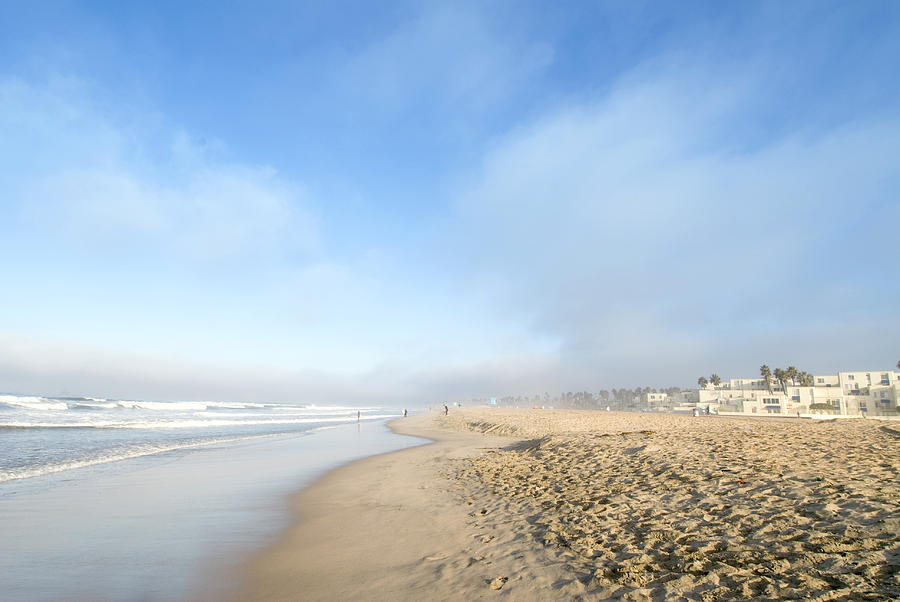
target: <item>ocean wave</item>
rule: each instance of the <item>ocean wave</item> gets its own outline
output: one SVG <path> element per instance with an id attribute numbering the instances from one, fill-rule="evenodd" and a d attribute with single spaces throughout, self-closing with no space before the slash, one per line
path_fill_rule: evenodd
<path id="1" fill-rule="evenodd" d="M 95 410 L 106 410 L 119 409 L 174 412 L 222 411 L 247 410 L 261 410 L 283 412 L 296 412 L 306 410 L 313 413 L 320 412 L 332 412 L 353 409 L 365 410 L 374 408 L 348 408 L 332 406 L 318 406 L 302 404 L 289 404 L 242 402 L 194 401 L 157 401 L 127 400 L 87 397 L 47 397 L 32 395 L 17 395 L 5 394 L 0 396 L 0 406 L 36 411 Z"/>
<path id="2" fill-rule="evenodd" d="M 15 408 L 34 410 L 47 410 L 51 411 L 66 410 L 70 407 L 66 402 L 35 396 L 0 395 L 0 404 Z"/>
<path id="3" fill-rule="evenodd" d="M 81 468 L 109 463 L 184 449 L 194 448 L 223 443 L 228 443 L 273 436 L 269 434 L 249 436 L 211 439 L 200 442 L 183 443 L 155 446 L 143 446 L 105 455 L 37 466 L 31 466 L 5 471 L 0 471 L 0 482 L 30 478 Z"/>
<path id="4" fill-rule="evenodd" d="M 17 420 L 0 422 L 0 428 L 21 429 L 36 428 L 64 428 L 68 429 L 79 428 L 108 429 L 191 429 L 215 427 L 233 427 L 263 425 L 278 425 L 328 423 L 348 423 L 358 420 L 356 416 L 347 415 L 334 417 L 324 416 L 314 416 L 301 418 L 273 417 L 269 419 L 253 420 L 235 420 L 219 419 L 201 420 L 179 419 L 162 419 L 149 421 L 94 420 L 58 422 L 37 421 L 33 422 Z M 397 417 L 397 414 L 378 414 L 361 416 L 360 420 L 370 421 Z"/>

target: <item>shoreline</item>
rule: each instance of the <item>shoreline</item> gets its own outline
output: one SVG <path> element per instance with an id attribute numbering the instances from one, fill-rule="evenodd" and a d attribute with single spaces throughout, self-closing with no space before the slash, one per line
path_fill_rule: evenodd
<path id="1" fill-rule="evenodd" d="M 332 470 L 296 494 L 292 502 L 294 520 L 278 541 L 249 560 L 232 600 L 280 600 L 301 598 L 305 600 L 364 599 L 375 600 L 476 600 L 510 593 L 510 588 L 498 592 L 510 577 L 535 566 L 541 573 L 529 575 L 536 586 L 555 595 L 515 595 L 518 600 L 554 598 L 565 594 L 565 584 L 578 581 L 567 564 L 575 555 L 548 551 L 536 540 L 498 528 L 491 519 L 521 510 L 519 502 L 487 503 L 485 495 L 472 496 L 451 479 L 456 462 L 521 443 L 520 439 L 472 432 L 458 432 L 432 428 L 433 414 L 425 413 L 389 422 L 390 428 L 399 434 L 431 439 L 431 443 L 361 459 Z"/>
<path id="2" fill-rule="evenodd" d="M 293 518 L 288 502 L 299 489 L 332 469 L 356 459 L 422 442 L 390 432 L 384 420 L 355 422 L 351 423 L 236 440 L 148 455 L 0 483 L 0 524 L 4 544 L 0 550 L 0 589 L 3 601 L 58 600 L 221 599 L 234 590 L 234 568 L 242 566 L 248 556 L 278 538 Z"/>
<path id="3" fill-rule="evenodd" d="M 294 519 L 277 543 L 255 555 L 245 566 L 234 600 L 304 599 L 447 600 L 511 599 L 532 600 L 678 597 L 706 601 L 731 598 L 812 598 L 825 593 L 828 599 L 873 599 L 900 595 L 900 547 L 897 542 L 900 465 L 896 457 L 898 431 L 878 421 L 763 421 L 729 417 L 703 417 L 552 410 L 507 410 L 468 408 L 444 416 L 427 412 L 388 424 L 397 433 L 432 439 L 431 443 L 354 461 L 329 472 L 296 494 L 292 504 Z"/>

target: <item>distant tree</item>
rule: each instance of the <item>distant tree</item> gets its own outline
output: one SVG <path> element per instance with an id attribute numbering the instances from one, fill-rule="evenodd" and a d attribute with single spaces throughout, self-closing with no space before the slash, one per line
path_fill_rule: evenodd
<path id="1" fill-rule="evenodd" d="M 609 400 L 610 392 L 606 390 L 602 390 L 598 393 L 603 402 L 607 402 Z"/>
<path id="2" fill-rule="evenodd" d="M 827 403 L 814 403 L 809 406 L 809 410 L 832 410 L 834 409 L 832 405 Z"/>
<path id="3" fill-rule="evenodd" d="M 713 384 L 713 386 L 717 387 L 721 384 L 722 380 L 719 376 L 718 374 L 714 373 L 709 377 L 709 381 Z"/>
<path id="4" fill-rule="evenodd" d="M 791 384 L 794 385 L 799 379 L 800 373 L 797 368 L 793 366 L 789 366 L 785 372 L 786 377 L 791 380 Z"/>
<path id="5" fill-rule="evenodd" d="M 899 362 L 898 360 L 897 365 L 898 370 L 900 370 L 900 360 Z"/>
<path id="6" fill-rule="evenodd" d="M 699 386 L 701 389 L 706 388 L 708 382 L 706 378 L 707 377 L 702 376 L 698 378 L 697 382 Z"/>
<path id="7" fill-rule="evenodd" d="M 813 386 L 814 382 L 813 376 L 809 373 L 805 371 L 801 371 L 799 377 L 799 384 L 802 386 Z"/>
<path id="8" fill-rule="evenodd" d="M 783 391 L 786 391 L 786 384 L 787 376 L 785 371 L 779 368 L 774 369 L 774 377 L 780 384 Z"/>
<path id="9" fill-rule="evenodd" d="M 765 379 L 768 389 L 771 393 L 771 388 L 772 374 L 771 370 L 768 365 L 764 364 L 760 368 L 760 372 L 761 376 Z"/>

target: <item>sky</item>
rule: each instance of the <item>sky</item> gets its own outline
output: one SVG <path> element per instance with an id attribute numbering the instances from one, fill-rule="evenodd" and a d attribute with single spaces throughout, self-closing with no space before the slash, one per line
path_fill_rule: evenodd
<path id="1" fill-rule="evenodd" d="M 428 404 L 443 400 L 643 386 L 691 386 L 699 375 L 754 376 L 762 363 L 819 373 L 894 368 L 900 351 L 900 4 L 889 1 L 845 2 L 280 2 L 0 2 L 0 391 L 127 398 Z"/>

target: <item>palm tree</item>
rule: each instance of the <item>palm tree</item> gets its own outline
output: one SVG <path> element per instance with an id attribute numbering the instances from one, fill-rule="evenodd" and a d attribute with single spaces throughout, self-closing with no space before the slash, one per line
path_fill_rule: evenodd
<path id="1" fill-rule="evenodd" d="M 709 378 L 709 381 L 714 385 L 712 386 L 717 387 L 721 384 L 722 380 L 717 374 L 713 373 Z"/>
<path id="2" fill-rule="evenodd" d="M 804 371 L 799 374 L 799 381 L 801 386 L 813 386 L 814 382 L 813 376 L 809 372 Z"/>
<path id="3" fill-rule="evenodd" d="M 764 363 L 760 368 L 760 372 L 761 376 L 765 379 L 768 389 L 771 393 L 771 386 L 772 374 L 771 370 L 769 366 Z"/>
<path id="4" fill-rule="evenodd" d="M 774 378 L 781 384 L 782 390 L 786 392 L 786 381 L 788 377 L 785 370 L 779 368 L 774 369 Z"/>
<path id="5" fill-rule="evenodd" d="M 697 382 L 700 388 L 702 389 L 706 388 L 708 382 L 706 378 L 707 377 L 702 376 L 698 378 Z"/>
<path id="6" fill-rule="evenodd" d="M 800 373 L 795 366 L 789 366 L 785 372 L 786 377 L 791 380 L 792 385 L 796 384 L 796 382 L 799 378 Z"/>

